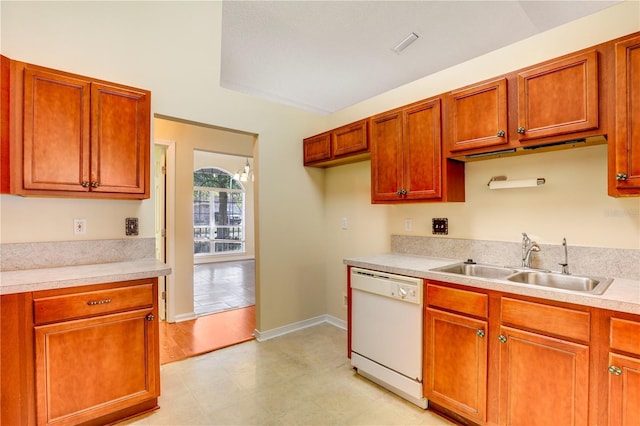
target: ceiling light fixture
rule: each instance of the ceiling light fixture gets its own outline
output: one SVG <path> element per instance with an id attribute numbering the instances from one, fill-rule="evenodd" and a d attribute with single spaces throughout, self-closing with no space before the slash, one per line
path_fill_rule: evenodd
<path id="1" fill-rule="evenodd" d="M 399 43 L 395 46 L 392 50 L 398 54 L 399 54 L 420 37 L 416 34 L 417 33 L 412 32 L 407 36 Z"/>
<path id="2" fill-rule="evenodd" d="M 254 181 L 254 175 L 250 165 L 247 157 L 245 166 L 241 169 L 237 171 L 233 177 L 236 180 L 238 180 L 242 182 L 246 182 L 250 179 L 252 181 Z"/>

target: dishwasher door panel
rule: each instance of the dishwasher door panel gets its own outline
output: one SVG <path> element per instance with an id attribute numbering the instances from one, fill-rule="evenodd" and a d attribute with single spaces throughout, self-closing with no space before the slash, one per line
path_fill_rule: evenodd
<path id="1" fill-rule="evenodd" d="M 386 367 L 415 380 L 422 381 L 422 355 L 423 327 L 422 306 L 416 304 L 353 289 L 352 294 L 352 351 Z"/>

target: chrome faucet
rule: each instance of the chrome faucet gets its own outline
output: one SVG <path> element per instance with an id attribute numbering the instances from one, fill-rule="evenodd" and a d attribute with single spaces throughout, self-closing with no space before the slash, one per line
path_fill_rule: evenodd
<path id="1" fill-rule="evenodd" d="M 539 252 L 540 248 L 538 244 L 530 239 L 526 233 L 522 233 L 522 266 L 526 268 L 531 268 L 531 258 L 532 252 Z"/>
<path id="2" fill-rule="evenodd" d="M 570 273 L 568 269 L 568 254 L 566 238 L 563 238 L 563 242 L 562 243 L 564 250 L 564 263 L 559 263 L 559 265 L 563 267 L 562 268 L 561 273 L 569 275 Z"/>

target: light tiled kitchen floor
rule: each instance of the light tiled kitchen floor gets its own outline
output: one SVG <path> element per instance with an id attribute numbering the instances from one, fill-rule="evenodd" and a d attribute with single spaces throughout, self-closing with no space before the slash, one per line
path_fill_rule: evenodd
<path id="1" fill-rule="evenodd" d="M 435 425 L 452 425 L 432 412 L 420 409 L 354 373 L 346 356 L 347 335 L 345 331 L 329 324 L 321 324 L 263 342 L 251 341 L 181 361 L 163 365 L 161 369 L 161 385 L 160 410 L 124 423 L 134 425 Z"/>
<path id="2" fill-rule="evenodd" d="M 201 264 L 194 265 L 194 313 L 199 316 L 242 307 L 250 306 L 255 304 L 255 260 L 242 260 L 224 262 Z"/>

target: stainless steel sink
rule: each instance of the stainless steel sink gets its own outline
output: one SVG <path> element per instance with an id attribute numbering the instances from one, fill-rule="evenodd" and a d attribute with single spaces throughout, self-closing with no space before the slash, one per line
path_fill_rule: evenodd
<path id="1" fill-rule="evenodd" d="M 518 271 L 515 269 L 496 266 L 476 264 L 460 263 L 455 264 L 433 269 L 435 271 L 483 278 L 496 279 L 505 279 Z"/>
<path id="2" fill-rule="evenodd" d="M 611 283 L 613 279 L 605 278 L 580 276 L 546 272 L 532 271 L 523 271 L 506 278 L 510 281 L 518 283 L 529 284 L 574 291 L 585 292 L 602 295 Z"/>
<path id="3" fill-rule="evenodd" d="M 608 278 L 561 274 L 543 270 L 533 270 L 514 267 L 500 267 L 500 266 L 466 263 L 462 262 L 451 265 L 432 269 L 432 271 L 482 278 L 501 280 L 516 283 L 534 285 L 545 287 L 600 295 L 604 293 L 613 280 Z"/>

